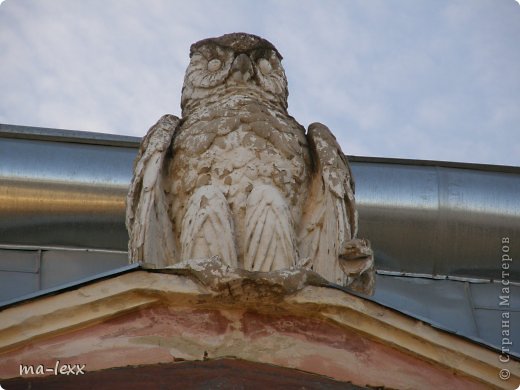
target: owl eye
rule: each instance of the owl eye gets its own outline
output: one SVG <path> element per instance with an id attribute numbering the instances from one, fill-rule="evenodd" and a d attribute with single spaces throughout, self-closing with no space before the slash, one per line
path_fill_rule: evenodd
<path id="1" fill-rule="evenodd" d="M 261 58 L 258 62 L 258 66 L 262 74 L 266 75 L 270 73 L 272 69 L 272 67 L 270 63 L 267 59 L 263 58 Z"/>
<path id="2" fill-rule="evenodd" d="M 220 69 L 222 64 L 220 60 L 215 58 L 216 59 L 213 59 L 208 62 L 207 69 L 212 72 L 216 71 Z"/>

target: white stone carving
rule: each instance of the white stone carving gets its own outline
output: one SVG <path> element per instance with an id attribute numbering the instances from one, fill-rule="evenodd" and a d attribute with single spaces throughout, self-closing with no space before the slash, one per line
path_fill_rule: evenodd
<path id="1" fill-rule="evenodd" d="M 230 267 L 263 272 L 302 267 L 312 270 L 331 282 L 367 293 L 373 291 L 374 277 L 373 255 L 368 240 L 357 239 L 357 216 L 354 197 L 354 184 L 348 162 L 330 130 L 320 123 L 312 123 L 306 131 L 287 111 L 287 82 L 281 62 L 282 57 L 271 43 L 254 35 L 236 33 L 197 42 L 191 46 L 191 60 L 186 72 L 181 100 L 182 120 L 170 114 L 163 116 L 148 132 L 141 144 L 127 201 L 127 227 L 130 235 L 129 254 L 131 262 L 143 261 L 165 267 L 184 261 L 218 256 Z"/>

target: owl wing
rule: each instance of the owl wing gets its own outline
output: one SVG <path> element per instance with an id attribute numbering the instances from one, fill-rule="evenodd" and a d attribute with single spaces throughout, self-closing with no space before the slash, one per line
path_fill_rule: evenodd
<path id="1" fill-rule="evenodd" d="M 165 169 L 168 155 L 174 134 L 179 127 L 180 119 L 176 116 L 167 114 L 160 118 L 156 124 L 151 127 L 142 141 L 138 154 L 134 163 L 134 172 L 126 201 L 126 225 L 129 235 L 129 258 L 131 263 L 143 261 L 163 266 L 173 263 L 175 256 L 175 251 L 173 230 L 168 211 L 169 207 L 165 193 Z"/>
<path id="2" fill-rule="evenodd" d="M 324 124 L 314 123 L 308 127 L 307 137 L 313 163 L 313 170 L 310 183 L 310 191 L 304 209 L 299 237 L 301 259 L 309 259 L 313 270 L 330 281 L 345 286 L 350 286 L 355 289 L 367 293 L 371 293 L 373 286 L 373 257 L 369 242 L 365 240 L 357 239 L 358 216 L 355 205 L 354 190 L 354 183 L 349 164 L 334 136 Z"/>

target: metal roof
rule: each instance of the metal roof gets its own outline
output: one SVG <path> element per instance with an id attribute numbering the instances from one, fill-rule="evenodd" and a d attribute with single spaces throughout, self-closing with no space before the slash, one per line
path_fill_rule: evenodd
<path id="1" fill-rule="evenodd" d="M 375 251 L 378 270 L 376 293 L 373 300 L 441 328 L 498 348 L 501 341 L 501 312 L 509 311 L 512 325 L 520 323 L 520 260 L 509 261 L 508 275 L 502 274 L 503 238 L 508 238 L 507 250 L 513 259 L 520 251 L 520 168 L 488 165 L 364 157 L 350 157 L 356 183 L 356 195 L 360 216 L 360 236 L 370 238 Z M 140 138 L 82 132 L 7 125 L 0 125 L 0 229 L 0 300 L 5 305 L 45 293 L 54 292 L 134 268 L 125 268 L 127 235 L 124 225 L 124 200 Z M 508 282 L 510 289 L 509 306 L 501 305 L 502 283 Z M 512 331 L 513 349 L 517 357 L 520 352 L 520 333 Z"/>

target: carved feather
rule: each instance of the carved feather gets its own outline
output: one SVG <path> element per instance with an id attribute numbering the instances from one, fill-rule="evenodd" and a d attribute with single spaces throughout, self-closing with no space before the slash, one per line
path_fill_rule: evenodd
<path id="1" fill-rule="evenodd" d="M 358 226 L 354 195 L 354 184 L 349 164 L 334 136 L 327 127 L 319 123 L 314 123 L 309 126 L 307 136 L 313 163 L 313 170 L 308 198 L 305 205 L 299 232 L 300 254 L 302 259 L 308 258 L 312 265 L 312 269 L 330 281 L 342 285 L 350 285 L 361 273 L 372 272 L 373 258 L 368 242 L 355 239 Z M 350 263 L 355 257 L 355 267 L 350 267 Z M 363 255 L 357 256 L 361 251 Z"/>
<path id="2" fill-rule="evenodd" d="M 234 235 L 234 228 L 232 215 L 225 197 L 215 186 L 208 185 L 199 188 L 195 193 L 188 204 L 187 210 L 183 220 L 181 232 L 181 260 L 207 258 L 218 255 L 222 261 L 232 267 L 237 267 L 237 258 Z"/>
<path id="3" fill-rule="evenodd" d="M 173 115 L 163 115 L 155 125 L 151 127 L 143 140 L 134 164 L 134 172 L 126 202 L 126 224 L 129 235 L 129 254 L 130 262 L 137 262 L 141 261 L 153 263 L 162 266 L 173 264 L 176 257 L 172 231 L 172 225 L 168 215 L 168 205 L 165 194 L 164 171 L 165 164 L 174 133 L 178 127 L 180 119 Z"/>
<path id="4" fill-rule="evenodd" d="M 295 240 L 293 236 L 294 229 L 291 223 L 291 216 L 286 203 L 274 187 L 266 185 L 261 185 L 253 189 L 247 201 L 246 219 L 246 247 L 244 265 L 245 270 L 268 272 L 273 270 L 286 269 L 295 265 L 296 255 L 295 250 Z"/>

